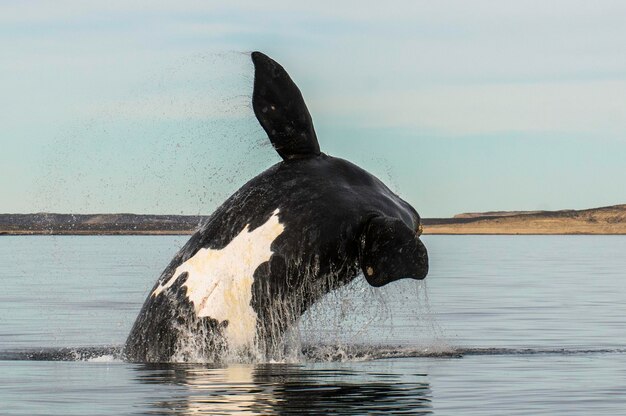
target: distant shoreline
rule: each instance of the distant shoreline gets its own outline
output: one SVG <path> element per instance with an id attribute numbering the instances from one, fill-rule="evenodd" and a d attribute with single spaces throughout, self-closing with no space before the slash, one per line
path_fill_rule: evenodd
<path id="1" fill-rule="evenodd" d="M 626 235 L 626 204 L 613 206 L 581 210 L 496 212 L 459 214 L 453 218 L 441 219 L 426 219 L 424 221 L 424 234 L 478 235 Z"/>
<path id="2" fill-rule="evenodd" d="M 0 214 L 0 235 L 181 235 L 192 234 L 209 217 L 205 216 L 173 215 L 111 214 L 70 214 L 37 213 L 33 214 Z"/>
<path id="3" fill-rule="evenodd" d="M 511 211 L 459 214 L 452 218 L 423 218 L 424 234 L 429 235 L 626 235 L 626 204 L 583 210 L 539 211 Z M 118 214 L 65 214 L 38 213 L 34 214 L 0 214 L 0 235 L 28 236 L 37 235 L 189 235 L 196 231 L 209 216 Z"/>

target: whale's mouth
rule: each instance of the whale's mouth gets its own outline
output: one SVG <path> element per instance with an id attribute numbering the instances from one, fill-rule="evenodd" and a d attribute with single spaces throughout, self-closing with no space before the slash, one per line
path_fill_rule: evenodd
<path id="1" fill-rule="evenodd" d="M 407 279 L 418 280 L 423 280 L 426 276 L 428 272 L 428 266 L 426 266 L 425 271 L 419 274 L 415 275 L 404 274 L 388 275 L 369 275 L 366 271 L 364 274 L 366 280 L 370 286 L 378 288 L 399 280 Z"/>

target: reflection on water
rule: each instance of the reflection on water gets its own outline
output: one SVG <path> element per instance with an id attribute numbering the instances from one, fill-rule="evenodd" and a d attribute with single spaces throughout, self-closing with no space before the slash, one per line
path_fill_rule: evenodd
<path id="1" fill-rule="evenodd" d="M 135 366 L 137 382 L 148 384 L 164 384 L 178 387 L 177 393 L 145 405 L 147 411 L 162 414 L 231 414 L 241 412 L 264 414 L 281 414 L 298 413 L 321 414 L 337 412 L 343 414 L 388 413 L 401 414 L 432 414 L 430 387 L 425 374 L 419 374 L 408 377 L 392 374 L 357 371 L 353 369 L 334 366 L 308 366 L 287 364 L 239 365 L 223 367 L 188 365 L 165 365 L 152 364 Z"/>

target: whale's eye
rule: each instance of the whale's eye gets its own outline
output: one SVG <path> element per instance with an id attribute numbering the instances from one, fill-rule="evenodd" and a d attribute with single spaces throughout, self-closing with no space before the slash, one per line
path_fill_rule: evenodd
<path id="1" fill-rule="evenodd" d="M 421 222 L 420 222 L 417 227 L 416 232 L 416 233 L 418 237 L 422 235 L 423 231 L 423 226 Z"/>

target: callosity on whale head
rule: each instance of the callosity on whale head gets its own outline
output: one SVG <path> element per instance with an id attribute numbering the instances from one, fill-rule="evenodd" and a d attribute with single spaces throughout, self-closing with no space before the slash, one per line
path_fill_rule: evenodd
<path id="1" fill-rule="evenodd" d="M 416 211 L 375 177 L 352 163 L 321 153 L 310 114 L 299 90 L 282 66 L 260 52 L 252 52 L 255 74 L 252 104 L 256 116 L 282 160 L 245 184 L 213 213 L 173 259 L 150 292 L 128 337 L 124 351 L 128 360 L 146 362 L 224 360 L 233 355 L 264 359 L 275 356 L 281 347 L 283 333 L 321 296 L 351 281 L 361 271 L 371 286 L 381 286 L 402 278 L 423 279 L 428 273 L 428 254 L 419 237 L 421 229 L 420 218 Z"/>

